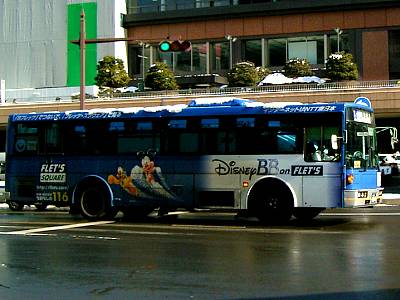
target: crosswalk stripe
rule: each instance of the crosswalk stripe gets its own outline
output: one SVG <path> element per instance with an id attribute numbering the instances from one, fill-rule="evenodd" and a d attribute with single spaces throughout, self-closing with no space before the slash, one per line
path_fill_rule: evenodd
<path id="1" fill-rule="evenodd" d="M 55 226 L 39 228 L 23 230 L 7 232 L 1 232 L 0 234 L 21 235 L 27 235 L 34 234 L 42 232 L 53 231 L 68 229 L 84 227 L 100 225 L 109 224 L 116 222 L 114 221 L 99 221 L 97 222 L 92 222 L 73 224 L 67 225 Z"/>

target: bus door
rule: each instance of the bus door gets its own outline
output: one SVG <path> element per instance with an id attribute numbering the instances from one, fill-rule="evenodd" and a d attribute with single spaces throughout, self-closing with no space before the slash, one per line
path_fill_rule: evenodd
<path id="1" fill-rule="evenodd" d="M 336 126 L 331 126 L 321 126 L 309 127 L 305 129 L 305 143 L 304 160 L 309 163 L 307 170 L 303 170 L 303 206 L 320 207 L 336 207 L 341 206 L 343 194 L 343 171 L 341 159 L 341 148 L 337 143 L 333 143 L 333 137 L 338 136 L 339 128 Z"/>

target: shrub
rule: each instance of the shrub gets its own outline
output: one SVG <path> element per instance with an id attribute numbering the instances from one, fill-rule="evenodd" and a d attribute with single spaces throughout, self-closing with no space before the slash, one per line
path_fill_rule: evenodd
<path id="1" fill-rule="evenodd" d="M 330 55 L 326 63 L 326 73 L 327 77 L 334 81 L 347 80 L 358 80 L 358 72 L 357 65 L 353 61 L 353 56 L 349 53 L 341 52 Z"/>
<path id="2" fill-rule="evenodd" d="M 257 82 L 259 82 L 264 79 L 267 75 L 271 74 L 271 72 L 268 68 L 264 67 L 256 67 L 256 73 L 257 71 L 258 78 Z"/>
<path id="3" fill-rule="evenodd" d="M 162 90 L 175 90 L 179 88 L 174 76 L 173 72 L 169 69 L 167 64 L 159 62 L 150 67 L 146 74 L 145 79 L 145 83 L 146 87 L 159 91 Z"/>
<path id="4" fill-rule="evenodd" d="M 313 75 L 310 64 L 306 59 L 298 58 L 294 58 L 287 61 L 283 69 L 285 77 L 292 77 L 290 78 L 296 77 L 309 76 Z"/>
<path id="5" fill-rule="evenodd" d="M 95 78 L 97 86 L 99 86 L 101 92 L 111 92 L 115 91 L 115 89 L 128 86 L 131 79 L 127 73 L 124 68 L 123 60 L 112 56 L 106 56 L 98 62 L 97 69 L 97 75 Z"/>
<path id="6" fill-rule="evenodd" d="M 232 69 L 228 72 L 227 77 L 229 87 L 242 87 L 255 86 L 259 80 L 259 75 L 257 71 L 254 63 L 250 62 L 241 62 L 234 65 Z"/>

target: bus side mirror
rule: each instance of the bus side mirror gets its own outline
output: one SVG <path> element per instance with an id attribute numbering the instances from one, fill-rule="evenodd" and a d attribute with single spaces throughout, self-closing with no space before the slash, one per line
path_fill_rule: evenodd
<path id="1" fill-rule="evenodd" d="M 339 139 L 337 135 L 331 135 L 331 147 L 333 150 L 337 150 L 338 148 L 338 139 Z"/>

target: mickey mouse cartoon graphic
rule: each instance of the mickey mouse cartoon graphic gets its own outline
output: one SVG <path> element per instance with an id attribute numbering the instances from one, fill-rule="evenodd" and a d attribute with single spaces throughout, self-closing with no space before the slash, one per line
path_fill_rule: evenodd
<path id="1" fill-rule="evenodd" d="M 120 165 L 117 169 L 116 175 L 109 175 L 107 180 L 109 184 L 118 184 L 126 191 L 130 194 L 134 196 L 139 196 L 139 190 L 133 182 L 135 180 L 140 182 L 144 180 L 149 186 L 153 186 L 156 182 L 154 175 L 158 172 L 162 172 L 160 168 L 155 166 L 153 159 L 155 155 L 155 151 L 150 150 L 146 152 L 138 152 L 137 155 L 141 160 L 141 166 L 136 165 L 131 171 L 130 176 L 128 176 L 125 170 Z"/>
<path id="2" fill-rule="evenodd" d="M 137 155 L 141 160 L 141 167 L 137 166 L 134 167 L 131 171 L 131 176 L 134 177 L 139 177 L 144 176 L 144 177 L 146 181 L 149 185 L 153 185 L 155 182 L 155 178 L 154 176 L 157 171 L 161 171 L 159 167 L 155 167 L 154 159 L 155 153 L 155 151 L 149 150 L 146 152 L 138 152 Z"/>

